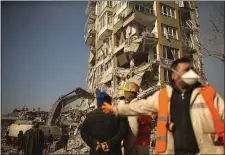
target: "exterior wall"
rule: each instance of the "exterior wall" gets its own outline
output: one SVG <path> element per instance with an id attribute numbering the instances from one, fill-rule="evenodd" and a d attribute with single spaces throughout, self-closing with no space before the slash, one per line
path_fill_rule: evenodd
<path id="1" fill-rule="evenodd" d="M 136 1 L 131 3 L 123 1 L 113 1 L 112 6 L 103 8 L 102 7 L 102 11 L 99 10 L 101 6 L 108 5 L 108 2 L 94 2 L 90 2 L 95 5 L 95 12 L 96 16 L 95 23 L 96 34 L 95 37 L 94 44 L 89 46 L 94 47 L 95 51 L 93 54 L 95 55 L 95 62 L 94 66 L 89 65 L 88 78 L 91 74 L 93 77 L 88 83 L 89 89 L 96 88 L 104 88 L 108 92 L 114 97 L 117 97 L 116 93 L 118 92 L 119 82 L 122 78 L 116 75 L 117 70 L 121 68 L 118 64 L 118 55 L 122 52 L 124 52 L 129 62 L 131 57 L 133 57 L 135 63 L 139 56 L 144 52 L 148 52 L 150 60 L 154 59 L 153 53 L 157 53 L 156 54 L 157 63 L 160 64 L 160 61 L 163 57 L 163 52 L 162 47 L 165 46 L 173 48 L 178 50 L 178 57 L 182 57 L 184 49 L 182 39 L 184 32 L 181 26 L 182 18 L 180 14 L 184 8 L 181 4 L 186 3 L 182 1 L 177 2 L 173 1 L 164 1 L 144 2 L 140 2 Z M 146 13 L 140 11 L 146 11 L 146 6 L 152 6 L 155 13 L 155 21 L 151 14 L 152 24 L 148 24 L 151 32 L 156 34 L 157 38 L 155 44 L 152 40 L 152 44 L 148 44 L 144 43 L 143 38 L 143 34 L 139 35 L 141 31 L 140 26 L 145 27 L 146 23 L 138 19 L 142 13 L 143 15 L 142 19 L 146 17 Z M 112 31 L 106 24 L 104 29 L 98 29 L 101 22 L 99 19 L 107 10 L 113 12 Z M 176 28 L 176 33 L 177 39 L 171 38 L 168 39 L 167 37 L 162 35 L 162 30 L 161 28 L 162 24 L 171 27 Z M 174 10 L 175 19 L 161 14 L 161 5 L 176 9 Z M 109 39 L 113 41 L 111 41 L 111 47 L 109 44 L 108 54 L 111 56 L 103 56 L 100 61 L 98 57 L 100 50 L 104 51 L 105 41 Z M 140 44 L 137 51 L 133 52 L 125 51 L 126 47 L 138 40 L 141 39 Z M 164 72 L 165 68 L 159 65 L 158 66 L 158 72 L 160 73 L 158 76 L 158 84 L 160 85 L 164 83 Z M 192 55 L 196 60 L 196 65 L 202 70 L 201 58 L 199 58 L 199 54 L 194 54 L 199 53 L 200 49 Z M 197 24 L 197 14 L 196 9 L 190 9 L 186 12 L 191 12 L 191 16 L 193 23 Z M 125 42 L 116 48 L 116 40 L 120 40 L 119 36 L 122 30 L 124 34 Z M 111 80 L 111 86 L 109 83 L 105 84 L 102 82 L 105 77 L 110 73 L 114 75 Z M 112 65 L 108 70 L 100 69 L 107 66 L 104 60 L 110 58 L 108 57 L 112 57 L 106 61 L 111 61 Z M 100 30 L 107 37 L 99 39 L 99 34 Z M 132 13 L 131 10 L 139 7 L 138 14 Z M 124 69 L 131 73 L 135 72 L 127 66 Z M 128 28 L 132 30 L 131 34 L 127 35 Z M 198 36 L 197 31 L 191 34 L 194 36 Z M 196 7 L 195 1 L 192 5 Z M 149 49 L 145 49 L 146 45 Z M 136 66 L 135 65 L 136 69 L 140 66 Z M 145 29 L 143 32 L 147 32 Z M 152 50 L 156 48 L 156 51 Z M 111 88 L 109 88 L 105 85 L 107 85 Z M 103 73 L 98 73 L 101 71 Z"/>
<path id="2" fill-rule="evenodd" d="M 202 70 L 202 59 L 200 53 L 200 47 L 195 44 L 198 43 L 198 18 L 196 2 L 190 1 L 137 1 L 133 2 L 119 1 L 112 1 L 112 7 L 106 7 L 100 12 L 100 7 L 108 3 L 107 1 L 99 3 L 100 2 L 88 1 L 93 5 L 95 5 L 95 12 L 91 15 L 96 14 L 95 25 L 95 29 L 96 31 L 94 43 L 90 45 L 93 50 L 94 57 L 92 62 L 95 62 L 94 65 L 89 65 L 88 76 L 88 89 L 95 89 L 97 88 L 107 92 L 116 100 L 119 91 L 127 81 L 138 81 L 141 89 L 139 96 L 141 98 L 145 98 L 153 93 L 166 83 L 165 78 L 169 73 L 167 72 L 169 64 L 162 64 L 166 61 L 172 62 L 175 56 L 171 59 L 166 59 L 163 54 L 165 49 L 162 49 L 163 46 L 167 46 L 171 53 L 171 48 L 178 49 L 178 58 L 186 54 L 191 55 L 194 59 L 195 64 L 198 68 L 202 76 L 204 77 Z M 99 28 L 100 21 L 99 20 L 100 16 L 107 11 L 111 11 L 113 14 L 112 28 L 109 29 L 106 25 L 104 30 Z M 103 50 L 106 44 L 107 40 L 111 40 L 111 47 L 109 44 L 107 56 L 103 54 L 100 61 L 98 57 L 100 50 Z M 166 14 L 161 14 L 161 4 L 174 9 L 174 17 L 171 12 Z M 164 30 L 169 28 L 162 28 L 162 24 L 176 29 L 176 35 L 170 35 Z M 129 62 L 121 66 L 118 62 L 120 58 L 119 55 L 123 52 Z M 187 12 L 191 14 L 190 21 L 185 20 L 182 14 L 184 12 Z M 117 46 L 117 41 L 120 40 L 121 30 L 124 34 L 124 42 Z M 191 47 L 187 47 L 182 41 L 187 38 L 188 43 L 192 42 Z M 107 70 L 101 69 L 107 67 L 106 62 L 111 62 L 111 66 Z M 107 37 L 105 38 L 99 38 L 99 31 Z M 151 6 L 154 14 L 148 12 L 148 6 Z M 187 22 L 192 23 L 187 34 Z M 106 83 L 103 82 L 109 78 L 110 73 L 112 75 L 111 79 Z M 156 34 L 156 38 L 152 38 L 150 34 Z M 188 8 L 188 5 L 193 5 L 192 9 Z M 155 137 L 153 132 L 153 136 L 151 141 L 154 141 Z M 134 68 L 132 65 L 132 58 L 134 61 Z M 154 152 L 154 148 L 151 148 L 151 153 Z M 145 39 L 151 41 L 146 43 Z M 136 62 L 140 60 L 143 64 Z M 147 88 L 143 85 L 147 83 Z M 131 12 L 137 8 L 138 10 Z M 185 23 L 185 27 L 183 27 L 183 23 Z M 157 56 L 153 56 L 154 52 Z M 165 36 L 161 33 L 166 33 Z"/>

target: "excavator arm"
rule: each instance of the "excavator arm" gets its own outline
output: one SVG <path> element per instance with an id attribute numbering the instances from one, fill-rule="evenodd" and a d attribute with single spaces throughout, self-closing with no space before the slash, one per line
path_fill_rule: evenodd
<path id="1" fill-rule="evenodd" d="M 61 113 L 61 111 L 63 108 L 64 107 L 70 103 L 76 100 L 81 98 L 94 99 L 94 93 L 92 92 L 88 92 L 84 90 L 81 88 L 76 88 L 76 89 L 72 91 L 67 94 L 60 97 L 59 98 L 53 105 L 49 113 L 49 114 L 46 124 L 49 125 L 55 125 L 56 123 L 56 121 L 59 117 Z"/>

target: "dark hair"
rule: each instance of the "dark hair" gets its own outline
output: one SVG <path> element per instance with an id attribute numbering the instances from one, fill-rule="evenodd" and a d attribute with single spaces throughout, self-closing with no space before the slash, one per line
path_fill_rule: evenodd
<path id="1" fill-rule="evenodd" d="M 179 63 L 192 63 L 192 59 L 187 57 L 183 57 L 183 58 L 178 59 L 172 62 L 174 63 L 171 64 L 171 68 L 175 70 L 176 70 Z"/>
<path id="2" fill-rule="evenodd" d="M 124 90 L 125 98 L 128 102 L 130 102 L 137 97 L 137 92 L 131 92 L 125 91 Z"/>
<path id="3" fill-rule="evenodd" d="M 118 97 L 118 99 L 123 100 L 126 98 L 123 96 L 120 97 Z"/>

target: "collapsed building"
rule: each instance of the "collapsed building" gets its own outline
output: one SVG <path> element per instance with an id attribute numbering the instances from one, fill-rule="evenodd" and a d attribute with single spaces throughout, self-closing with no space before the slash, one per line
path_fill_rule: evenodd
<path id="1" fill-rule="evenodd" d="M 31 120 L 33 121 L 45 123 L 46 120 L 48 116 L 48 112 L 46 111 L 41 111 L 41 110 L 39 107 L 37 110 L 34 108 L 31 110 L 30 110 L 26 107 L 24 105 L 22 109 L 17 109 L 17 108 L 13 110 L 13 112 L 1 116 L 1 124 L 2 134 L 4 135 L 6 131 L 7 127 L 16 121 L 21 120 L 27 120 L 27 121 Z"/>
<path id="2" fill-rule="evenodd" d="M 133 81 L 138 83 L 141 88 L 141 94 L 149 92 L 148 95 L 155 92 L 159 86 L 160 86 L 171 81 L 169 69 L 171 62 L 179 57 L 186 56 L 193 58 L 196 67 L 200 75 L 204 78 L 203 70 L 202 57 L 200 53 L 200 47 L 198 29 L 198 20 L 197 3 L 193 1 L 168 1 L 164 2 L 154 1 L 142 1 L 144 2 L 136 1 L 133 2 L 129 1 L 90 1 L 86 10 L 87 16 L 87 22 L 85 28 L 85 43 L 90 46 L 90 51 L 88 72 L 87 81 L 89 90 L 90 89 L 98 88 L 107 92 L 115 99 L 118 95 L 119 91 L 127 81 Z"/>
<path id="3" fill-rule="evenodd" d="M 15 146 L 9 145 L 6 144 L 6 132 L 9 131 L 9 135 L 11 138 L 11 140 L 15 138 L 21 129 L 22 131 L 25 130 L 26 130 L 31 126 L 33 122 L 39 122 L 40 124 L 44 124 L 48 116 L 48 112 L 46 111 L 42 111 L 39 106 L 39 108 L 38 109 L 32 108 L 34 109 L 28 109 L 25 105 L 21 108 L 23 109 L 19 109 L 15 108 L 12 112 L 1 116 L 1 149 L 3 154 L 16 154 L 17 149 Z"/>
<path id="4" fill-rule="evenodd" d="M 48 119 L 43 120 L 48 126 L 57 125 L 69 131 L 71 137 L 69 141 L 67 154 L 87 153 L 90 150 L 80 137 L 79 130 L 85 117 L 86 113 L 94 109 L 96 103 L 95 94 L 100 90 L 104 91 L 111 95 L 115 101 L 117 98 L 119 90 L 123 88 L 124 84 L 129 81 L 133 81 L 140 85 L 140 89 L 139 98 L 145 98 L 157 91 L 162 86 L 171 82 L 169 69 L 172 61 L 180 57 L 185 56 L 193 58 L 195 67 L 200 75 L 204 78 L 202 58 L 200 51 L 200 45 L 199 40 L 197 2 L 191 1 L 107 1 L 89 1 L 86 11 L 87 17 L 87 22 L 85 26 L 85 42 L 90 48 L 90 53 L 88 63 L 88 74 L 87 78 L 88 90 L 86 91 L 80 88 L 60 97 L 53 105 L 48 115 Z M 68 109 L 64 109 L 67 105 L 77 100 L 81 99 L 80 103 L 76 108 Z M 155 127 L 152 132 L 152 141 L 151 145 L 154 146 L 155 134 Z M 53 153 L 60 154 L 64 153 L 63 148 Z M 26 115 L 22 115 L 24 119 L 30 119 Z M 153 120 L 153 126 L 155 126 L 155 117 Z M 154 149 L 151 150 L 151 154 L 154 150 Z"/>
<path id="5" fill-rule="evenodd" d="M 10 145 L 6 145 L 6 139 L 5 135 L 7 130 L 9 131 L 9 136 L 16 140 L 18 132 L 21 130 L 25 133 L 28 129 L 32 128 L 32 127 L 35 122 L 39 122 L 40 126 L 39 128 L 43 131 L 46 136 L 49 129 L 53 136 L 54 141 L 50 148 L 49 153 L 56 153 L 59 148 L 59 154 L 63 153 L 61 147 L 62 149 L 62 145 L 61 136 L 63 131 L 66 130 L 70 133 L 70 138 L 68 146 L 68 150 L 67 154 L 74 154 L 77 152 L 84 153 L 88 151 L 89 149 L 85 143 L 81 139 L 79 132 L 80 128 L 85 117 L 86 113 L 94 109 L 95 95 L 97 90 L 87 92 L 81 88 L 77 88 L 70 92 L 65 95 L 60 96 L 52 106 L 50 112 L 41 111 L 39 107 L 37 111 L 34 109 L 31 111 L 24 106 L 21 110 L 16 109 L 11 113 L 1 116 L 2 122 L 2 126 L 1 130 L 2 136 L 2 150 L 6 153 L 13 152 L 15 155 L 16 149 Z M 78 100 L 80 99 L 80 103 L 73 108 L 66 108 L 66 106 Z"/>
<path id="6" fill-rule="evenodd" d="M 87 19 L 85 27 L 85 42 L 90 48 L 90 53 L 88 63 L 88 75 L 87 77 L 88 89 L 99 89 L 108 93 L 116 100 L 118 95 L 119 90 L 123 88 L 124 84 L 129 81 L 133 81 L 140 85 L 140 91 L 139 98 L 145 98 L 152 94 L 166 84 L 171 83 L 170 66 L 173 61 L 183 56 L 192 58 L 198 73 L 204 79 L 202 56 L 200 52 L 200 44 L 199 39 L 197 1 L 89 1 L 86 11 Z"/>

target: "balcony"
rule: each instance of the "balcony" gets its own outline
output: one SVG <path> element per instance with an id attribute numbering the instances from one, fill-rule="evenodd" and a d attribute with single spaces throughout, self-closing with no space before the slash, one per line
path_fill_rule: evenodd
<path id="1" fill-rule="evenodd" d="M 99 39 L 104 40 L 112 34 L 113 29 L 113 25 L 111 24 L 107 24 L 109 25 L 104 26 L 100 32 L 99 33 Z"/>
<path id="2" fill-rule="evenodd" d="M 102 75 L 103 78 L 102 79 L 101 83 L 105 83 L 104 84 L 111 81 L 113 77 L 113 73 L 112 75 L 113 71 L 113 67 L 112 66 L 106 70 L 105 71 Z"/>
<path id="3" fill-rule="evenodd" d="M 191 41 L 190 39 L 182 39 L 182 46 L 183 52 L 183 56 L 187 56 L 187 57 L 192 55 L 194 52 L 195 54 L 196 48 L 194 48 L 194 46 Z"/>
<path id="4" fill-rule="evenodd" d="M 181 26 L 180 24 L 181 28 L 181 31 L 188 33 L 192 31 L 192 29 L 185 23 L 187 22 L 181 22 Z"/>
<path id="5" fill-rule="evenodd" d="M 147 7 L 138 3 L 130 2 L 128 2 L 124 5 L 126 5 L 126 9 L 123 9 L 125 10 L 121 12 L 119 16 L 121 16 L 123 18 L 124 22 L 123 26 L 125 26 L 131 22 L 134 21 L 141 24 L 145 26 L 147 26 L 155 24 L 156 17 L 155 14 L 155 10 L 154 12 L 153 8 Z"/>
<path id="6" fill-rule="evenodd" d="M 143 39 L 143 43 L 149 45 L 153 45 L 157 43 L 158 39 L 158 38 L 157 34 L 152 32 L 147 31 L 142 33 Z"/>
<path id="7" fill-rule="evenodd" d="M 87 8 L 86 6 L 86 11 L 85 11 L 87 16 L 92 19 L 96 19 L 96 14 L 95 10 L 96 2 L 94 1 L 88 1 Z"/>
<path id="8" fill-rule="evenodd" d="M 113 12 L 112 5 L 112 1 L 100 1 L 98 4 L 98 9 L 99 7 L 98 12 L 98 16 L 100 16 L 106 12 L 107 11 Z"/>
<path id="9" fill-rule="evenodd" d="M 104 40 L 110 36 L 112 34 L 113 30 L 113 18 L 112 13 L 108 12 L 105 12 L 99 19 L 99 31 L 98 36 L 100 40 Z"/>
<path id="10" fill-rule="evenodd" d="M 84 37 L 85 41 L 85 44 L 89 45 L 89 46 L 94 44 L 95 40 L 95 33 L 96 35 L 95 27 L 94 23 L 90 24 L 90 23 L 86 25 L 85 33 Z"/>
<path id="11" fill-rule="evenodd" d="M 181 1 L 177 4 L 179 5 L 179 10 L 182 12 L 189 12 L 191 10 L 196 8 L 196 6 L 193 2 L 189 1 Z"/>

